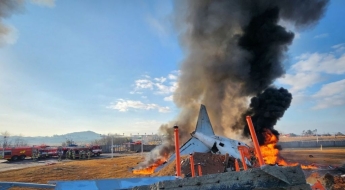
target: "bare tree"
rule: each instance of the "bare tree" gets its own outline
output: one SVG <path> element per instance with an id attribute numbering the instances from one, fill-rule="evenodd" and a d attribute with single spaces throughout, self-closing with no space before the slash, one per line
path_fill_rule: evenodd
<path id="1" fill-rule="evenodd" d="M 340 132 L 338 132 L 334 135 L 337 136 L 344 136 L 344 134 Z"/>
<path id="2" fill-rule="evenodd" d="M 110 134 L 110 133 L 107 135 L 100 135 L 100 139 L 96 140 L 95 140 L 90 144 L 104 145 L 108 145 L 110 146 L 113 140 L 113 142 L 116 146 L 117 145 L 130 142 L 131 140 L 130 138 L 115 134 Z"/>
<path id="3" fill-rule="evenodd" d="M 311 136 L 315 133 L 311 130 L 307 130 L 306 132 L 305 130 L 305 135 L 307 136 Z"/>
<path id="4" fill-rule="evenodd" d="M 76 143 L 71 139 L 66 139 L 66 141 L 61 143 L 63 144 L 62 145 L 63 147 L 66 146 L 74 145 Z"/>
<path id="5" fill-rule="evenodd" d="M 11 146 L 11 140 L 9 139 L 10 137 L 10 133 L 7 131 L 3 131 L 5 132 L 1 132 L 1 137 L 2 143 L 0 144 L 4 147 L 8 147 Z"/>
<path id="6" fill-rule="evenodd" d="M 20 146 L 27 146 L 28 144 L 22 137 L 22 135 L 20 135 L 14 139 L 14 144 L 13 145 L 17 147 Z"/>

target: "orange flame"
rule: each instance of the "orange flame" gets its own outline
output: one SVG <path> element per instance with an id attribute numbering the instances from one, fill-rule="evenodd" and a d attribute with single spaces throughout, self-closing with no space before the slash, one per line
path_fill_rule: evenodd
<path id="1" fill-rule="evenodd" d="M 318 169 L 318 167 L 311 165 L 301 165 L 301 168 L 304 169 Z"/>
<path id="2" fill-rule="evenodd" d="M 146 175 L 154 173 L 155 169 L 159 166 L 166 162 L 166 159 L 164 158 L 162 159 L 158 159 L 151 165 L 145 168 L 141 169 L 134 170 L 132 171 L 134 175 L 135 174 L 148 174 Z"/>
<path id="3" fill-rule="evenodd" d="M 260 148 L 263 158 L 266 164 L 270 164 L 287 165 L 286 161 L 281 157 L 279 153 L 279 149 L 275 148 L 278 142 L 278 140 L 277 138 L 270 130 L 266 129 L 265 130 L 263 133 L 265 139 L 264 144 L 265 145 L 261 145 Z"/>
<path id="4" fill-rule="evenodd" d="M 266 164 L 277 164 L 283 166 L 295 166 L 299 164 L 300 163 L 287 163 L 281 156 L 278 148 L 277 147 L 278 139 L 269 129 L 265 129 L 265 130 L 263 133 L 265 139 L 264 143 L 265 144 L 260 146 L 260 151 L 261 149 L 262 156 Z M 301 168 L 304 169 L 317 169 L 317 167 L 312 165 L 301 165 Z"/>

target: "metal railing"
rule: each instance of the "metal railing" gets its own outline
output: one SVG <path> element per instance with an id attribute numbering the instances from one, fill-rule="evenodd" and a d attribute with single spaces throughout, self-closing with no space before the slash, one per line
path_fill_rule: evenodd
<path id="1" fill-rule="evenodd" d="M 56 185 L 54 184 L 41 184 L 33 183 L 17 182 L 6 182 L 0 181 L 0 190 L 8 190 L 9 188 L 16 187 L 25 187 L 42 188 L 47 188 L 54 189 Z"/>

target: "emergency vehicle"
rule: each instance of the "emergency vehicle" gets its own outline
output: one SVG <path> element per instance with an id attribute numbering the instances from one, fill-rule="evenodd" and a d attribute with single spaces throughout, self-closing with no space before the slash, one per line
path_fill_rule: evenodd
<path id="1" fill-rule="evenodd" d="M 23 160 L 27 157 L 32 157 L 34 151 L 36 155 L 38 153 L 38 159 L 42 159 L 54 157 L 58 157 L 59 152 L 63 153 L 62 154 L 62 157 L 65 158 L 68 150 L 74 150 L 76 154 L 76 158 L 79 158 L 79 151 L 84 150 L 85 152 L 89 151 L 91 152 L 91 156 L 100 156 L 101 153 L 102 155 L 102 150 L 100 146 L 96 145 L 91 146 L 87 147 L 82 146 L 64 147 L 61 146 L 57 147 L 49 146 L 45 145 L 41 145 L 39 146 L 35 146 L 29 147 L 31 146 L 19 147 L 9 147 L 5 148 L 5 154 L 4 158 L 3 157 L 3 151 L 1 147 L 0 150 L 0 159 L 4 159 L 8 160 L 11 161 L 16 161 Z"/>
<path id="2" fill-rule="evenodd" d="M 58 156 L 58 147 L 54 147 L 47 146 L 43 147 L 40 147 L 39 150 L 40 154 L 40 158 L 49 158 L 53 157 Z"/>
<path id="3" fill-rule="evenodd" d="M 98 145 L 93 145 L 92 147 L 91 145 L 92 152 L 94 156 L 100 156 L 101 153 L 102 155 L 102 148 Z"/>
<path id="4" fill-rule="evenodd" d="M 38 151 L 38 148 L 36 147 L 32 147 L 26 146 L 24 147 L 8 147 L 3 150 L 3 148 L 0 148 L 0 157 L 1 159 L 5 159 L 10 161 L 14 161 L 23 160 L 27 157 L 31 157 L 34 150 Z"/>

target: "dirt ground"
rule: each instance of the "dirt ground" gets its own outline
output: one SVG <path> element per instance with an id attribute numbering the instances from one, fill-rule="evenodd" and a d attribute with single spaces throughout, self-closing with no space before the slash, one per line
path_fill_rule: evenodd
<path id="1" fill-rule="evenodd" d="M 332 165 L 337 166 L 345 164 L 345 147 L 341 147 L 337 148 L 324 148 L 321 150 L 320 148 L 310 149 L 301 148 L 291 149 L 293 148 L 285 149 L 281 150 L 281 154 L 287 161 L 292 162 L 298 162 L 302 164 L 310 164 L 314 163 L 318 165 Z"/>
<path id="2" fill-rule="evenodd" d="M 123 178 L 136 177 L 132 174 L 131 169 L 132 167 L 138 165 L 136 164 L 144 159 L 140 156 L 126 156 L 124 157 L 120 157 L 104 159 L 90 160 L 79 160 L 67 162 L 62 162 L 51 165 L 37 166 L 26 168 L 14 170 L 6 171 L 0 173 L 0 181 L 28 182 L 39 183 L 47 183 L 48 181 L 65 180 L 75 180 L 94 179 L 117 178 Z"/>
<path id="3" fill-rule="evenodd" d="M 95 179 L 118 178 L 123 178 L 142 177 L 146 175 L 136 175 L 132 174 L 131 169 L 144 159 L 144 158 L 139 155 L 134 155 L 132 156 L 127 156 L 111 158 L 91 160 L 79 160 L 66 162 L 62 162 L 51 165 L 37 166 L 13 170 L 0 172 L 0 181 L 24 182 L 39 183 L 48 183 L 48 181 L 67 180 L 80 180 Z M 299 162 L 303 164 L 307 164 L 316 163 L 322 165 L 328 165 L 339 166 L 345 164 L 345 148 L 324 148 L 323 150 L 317 149 L 286 149 L 281 152 L 283 157 L 287 160 L 293 162 Z M 170 172 L 161 172 L 158 174 L 154 174 L 151 176 L 157 176 L 171 174 L 170 170 L 174 170 L 174 165 L 169 166 L 168 167 Z"/>

